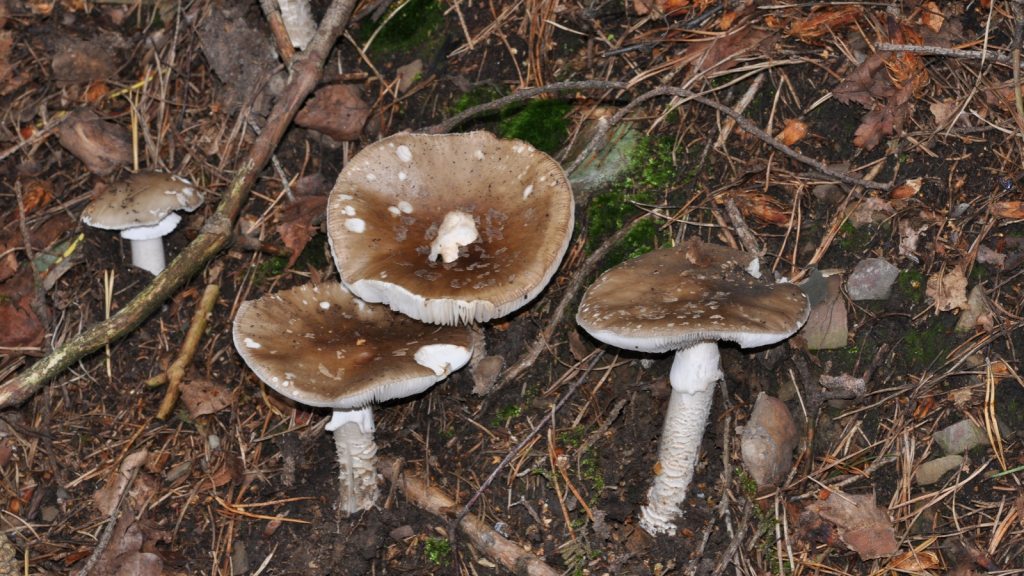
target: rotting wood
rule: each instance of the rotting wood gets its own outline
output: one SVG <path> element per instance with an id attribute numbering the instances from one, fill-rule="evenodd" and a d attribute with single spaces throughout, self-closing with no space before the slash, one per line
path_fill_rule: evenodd
<path id="1" fill-rule="evenodd" d="M 507 539 L 474 514 L 467 514 L 459 524 L 459 528 L 472 544 L 498 562 L 506 569 L 516 574 L 527 574 L 531 576 L 559 576 L 560 572 L 547 565 L 543 560 Z M 379 458 L 377 467 L 380 474 L 388 478 L 408 500 L 418 507 L 446 520 L 450 520 L 450 513 L 458 508 L 458 504 L 437 487 L 429 486 L 416 474 L 402 474 L 398 459 Z M 454 535 L 449 532 L 449 538 L 454 540 Z"/>
<path id="2" fill-rule="evenodd" d="M 307 51 L 296 57 L 290 81 L 274 106 L 261 133 L 256 139 L 245 160 L 240 163 L 216 210 L 206 221 L 199 235 L 181 252 L 159 276 L 113 317 L 95 325 L 44 357 L 29 368 L 0 386 L 0 409 L 20 405 L 41 389 L 46 383 L 83 357 L 128 334 L 154 312 L 187 280 L 232 243 L 234 225 L 253 185 L 303 102 L 316 86 L 327 56 L 339 37 L 355 6 L 355 0 L 334 0 L 324 17 L 315 37 Z"/>
<path id="3" fill-rule="evenodd" d="M 220 292 L 220 287 L 216 284 L 210 284 L 206 288 L 200 301 L 197 305 L 191 324 L 184 340 L 179 354 L 164 374 L 154 377 L 145 383 L 152 388 L 167 382 L 168 387 L 156 416 L 159 420 L 166 420 L 171 414 L 180 395 L 180 386 L 188 368 L 191 364 L 208 323 L 208 318 L 211 314 Z"/>

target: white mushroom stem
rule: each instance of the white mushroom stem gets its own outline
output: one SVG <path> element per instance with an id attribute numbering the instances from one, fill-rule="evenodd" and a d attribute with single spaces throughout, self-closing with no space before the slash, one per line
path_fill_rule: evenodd
<path id="1" fill-rule="evenodd" d="M 151 273 L 155 276 L 160 274 L 165 268 L 166 263 L 163 242 L 163 237 L 172 232 L 181 221 L 181 216 L 173 212 L 153 226 L 140 226 L 123 229 L 121 233 L 122 238 L 129 240 L 131 244 L 132 254 L 132 264 Z"/>
<path id="2" fill-rule="evenodd" d="M 162 237 L 137 240 L 130 240 L 132 261 L 132 265 L 147 271 L 151 273 L 155 276 L 160 274 L 166 267 L 165 255 Z"/>
<path id="3" fill-rule="evenodd" d="M 478 239 L 478 232 L 472 215 L 459 211 L 453 211 L 446 214 L 437 232 L 437 236 L 431 244 L 431 251 L 429 257 L 430 261 L 436 261 L 438 254 L 442 257 L 443 262 L 448 263 L 454 262 L 458 257 L 460 247 L 469 245 Z"/>
<path id="4" fill-rule="evenodd" d="M 326 427 L 327 431 L 333 431 L 340 465 L 341 507 L 346 514 L 351 514 L 368 509 L 373 506 L 379 494 L 376 469 L 376 445 L 374 441 L 374 426 L 371 406 L 360 409 L 352 410 L 336 410 Z"/>
<path id="5" fill-rule="evenodd" d="M 665 421 L 658 458 L 660 471 L 648 493 L 648 504 L 642 508 L 640 526 L 653 535 L 664 533 L 676 535 L 675 521 L 681 513 L 679 506 L 685 499 L 688 486 L 692 480 L 708 415 L 712 404 L 715 382 L 723 377 L 720 367 L 720 357 L 717 343 L 703 342 L 677 352 L 670 374 L 672 392 Z"/>

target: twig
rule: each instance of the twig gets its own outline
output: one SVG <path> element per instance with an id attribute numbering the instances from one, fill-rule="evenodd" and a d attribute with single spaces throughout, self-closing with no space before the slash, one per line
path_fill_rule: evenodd
<path id="1" fill-rule="evenodd" d="M 598 81 L 575 81 L 551 84 L 524 90 L 515 93 L 495 100 L 491 102 L 475 106 L 436 125 L 424 128 L 418 132 L 428 134 L 440 134 L 449 132 L 463 122 L 482 112 L 498 110 L 511 103 L 530 99 L 538 95 L 566 90 L 624 90 L 628 87 L 626 83 L 620 82 Z"/>
<path id="2" fill-rule="evenodd" d="M 1004 64 L 1012 64 L 1013 59 L 1011 55 L 1005 54 L 1000 54 L 984 51 L 950 49 L 934 46 L 923 46 L 885 43 L 880 43 L 875 46 L 876 51 L 893 52 L 902 52 L 931 55 L 935 55 L 958 58 L 980 60 L 984 59 L 987 60 L 991 59 Z"/>
<path id="3" fill-rule="evenodd" d="M 0 409 L 21 404 L 42 388 L 47 382 L 83 357 L 101 348 L 107 343 L 128 334 L 151 314 L 189 278 L 231 244 L 233 226 L 250 191 L 301 104 L 316 86 L 327 56 L 337 40 L 355 5 L 355 0 L 334 0 L 324 17 L 315 37 L 306 51 L 296 57 L 290 82 L 273 108 L 261 133 L 256 139 L 245 160 L 240 164 L 217 209 L 207 220 L 200 233 L 149 286 L 144 289 L 115 316 L 90 328 L 40 360 L 32 366 L 0 387 Z"/>
<path id="4" fill-rule="evenodd" d="M 749 228 L 741 212 L 738 208 L 734 200 L 730 197 L 725 200 L 726 213 L 746 251 L 759 258 L 765 254 L 757 238 Z"/>
<path id="5" fill-rule="evenodd" d="M 4 160 L 10 156 L 23 148 L 47 137 L 61 124 L 74 114 L 69 113 L 65 113 L 52 121 L 34 134 L 0 153 L 0 161 Z"/>
<path id="6" fill-rule="evenodd" d="M 572 173 L 584 159 L 590 155 L 602 140 L 607 131 L 614 127 L 632 108 L 647 100 L 661 96 L 671 95 L 693 100 L 710 107 L 734 119 L 740 128 L 793 159 L 812 167 L 823 174 L 844 182 L 870 189 L 890 191 L 893 186 L 887 183 L 879 183 L 859 178 L 830 168 L 824 164 L 800 153 L 780 142 L 754 125 L 750 120 L 726 106 L 686 89 L 667 86 L 663 86 L 647 92 L 639 96 L 608 119 L 607 124 L 602 126 L 586 149 L 566 172 Z"/>
<path id="7" fill-rule="evenodd" d="M 180 385 L 185 375 L 187 367 L 191 364 L 208 322 L 208 318 L 211 314 L 220 292 L 220 285 L 210 284 L 206 288 L 200 301 L 196 307 L 192 322 L 187 333 L 178 356 L 171 364 L 165 374 L 153 378 L 145 383 L 152 388 L 166 382 L 168 387 L 156 416 L 159 420 L 166 420 L 171 414 L 180 395 Z"/>
<path id="8" fill-rule="evenodd" d="M 117 525 L 119 522 L 119 517 L 125 498 L 138 473 L 138 466 L 132 468 L 131 474 L 122 492 L 118 495 L 118 499 L 108 518 L 108 523 L 103 532 L 97 544 L 81 569 L 77 572 L 76 576 L 87 576 L 95 566 L 109 545 L 116 530 Z"/>
<path id="9" fill-rule="evenodd" d="M 596 250 L 592 254 L 574 274 L 572 279 L 564 291 L 561 299 L 551 316 L 546 327 L 538 336 L 537 340 L 529 346 L 516 362 L 500 375 L 495 384 L 484 394 L 491 398 L 495 397 L 493 393 L 517 378 L 532 366 L 539 356 L 547 347 L 549 341 L 564 318 L 565 312 L 586 279 L 597 265 L 636 225 L 647 217 L 646 214 L 638 217 L 611 236 Z"/>
<path id="10" fill-rule="evenodd" d="M 476 547 L 499 562 L 509 571 L 515 574 L 527 574 L 531 576 L 559 576 L 560 572 L 553 569 L 536 556 L 524 550 L 504 537 L 475 515 L 470 514 L 460 519 L 459 528 Z M 450 518 L 449 512 L 457 506 L 456 502 L 437 487 L 429 486 L 416 474 L 400 474 L 401 468 L 396 460 L 379 457 L 377 467 L 380 474 L 391 479 L 392 483 L 415 505 L 441 518 Z M 448 535 L 450 540 L 454 541 L 456 537 L 455 532 L 450 527 Z"/>
<path id="11" fill-rule="evenodd" d="M 533 429 L 514 449 L 510 451 L 486 479 L 465 505 L 451 524 L 458 525 L 466 517 L 473 505 L 494 480 L 508 465 L 537 435 L 550 421 L 555 413 L 568 401 L 580 387 L 605 353 L 603 349 L 596 352 L 595 357 L 573 385 Z M 455 534 L 451 530 L 450 535 Z"/>
<path id="12" fill-rule="evenodd" d="M 720 576 L 731 561 L 745 538 L 750 521 L 753 506 L 749 500 L 744 500 L 744 512 L 736 535 L 731 541 L 727 549 L 720 558 L 713 571 L 711 576 Z"/>

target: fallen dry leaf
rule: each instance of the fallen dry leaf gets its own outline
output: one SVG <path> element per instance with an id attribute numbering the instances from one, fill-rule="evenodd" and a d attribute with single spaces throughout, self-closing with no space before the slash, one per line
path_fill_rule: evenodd
<path id="1" fill-rule="evenodd" d="M 916 262 L 920 261 L 916 253 L 917 247 L 921 234 L 928 229 L 928 225 L 915 226 L 909 219 L 901 219 L 898 226 L 900 238 L 899 247 L 899 254 Z"/>
<path id="2" fill-rule="evenodd" d="M 244 465 L 242 459 L 238 456 L 232 453 L 222 451 L 219 463 L 216 463 L 213 472 L 202 482 L 197 490 L 202 491 L 214 488 L 218 488 L 228 483 L 239 484 L 244 478 Z"/>
<path id="3" fill-rule="evenodd" d="M 181 399 L 193 418 L 215 413 L 232 404 L 236 399 L 236 395 L 225 387 L 203 379 L 196 379 L 181 383 Z"/>
<path id="4" fill-rule="evenodd" d="M 927 282 L 925 293 L 927 297 L 932 298 L 938 311 L 948 311 L 959 308 L 967 307 L 967 280 L 962 266 L 958 265 L 950 269 L 944 274 L 940 272 L 930 276 Z"/>
<path id="5" fill-rule="evenodd" d="M 122 495 L 127 489 L 136 469 L 145 464 L 149 456 L 149 452 L 143 449 L 132 453 L 125 457 L 121 464 L 120 468 L 112 481 L 94 493 L 94 505 L 99 512 L 105 515 L 112 515 L 120 500 Z"/>
<path id="6" fill-rule="evenodd" d="M 694 72 L 700 72 L 712 69 L 719 71 L 730 69 L 738 63 L 732 57 L 752 49 L 772 36 L 771 32 L 744 27 L 711 39 L 694 42 L 689 45 L 682 57 L 681 64 L 694 63 Z"/>
<path id="7" fill-rule="evenodd" d="M 99 175 L 109 174 L 119 166 L 126 166 L 132 162 L 132 145 L 128 128 L 103 120 L 89 109 L 81 109 L 72 113 L 72 117 L 65 121 L 59 128 L 59 141 L 61 145 L 83 162 L 90 171 Z"/>
<path id="8" fill-rule="evenodd" d="M 909 179 L 892 191 L 891 196 L 892 199 L 903 199 L 911 197 L 917 194 L 920 190 L 923 183 L 923 178 L 917 178 L 915 179 Z"/>
<path id="9" fill-rule="evenodd" d="M 944 15 L 935 2 L 930 1 L 925 3 L 921 7 L 921 23 L 933 32 L 938 33 L 942 27 L 945 20 Z"/>
<path id="10" fill-rule="evenodd" d="M 899 548 L 891 522 L 886 512 L 875 504 L 875 495 L 857 495 L 838 492 L 832 492 L 827 499 L 814 502 L 808 505 L 806 509 L 835 525 L 840 539 L 863 560 L 892 556 Z"/>
<path id="11" fill-rule="evenodd" d="M 996 202 L 992 204 L 992 213 L 997 217 L 1011 219 L 1019 219 L 1024 218 L 1024 202 L 1018 201 L 1012 201 L 1008 202 Z"/>
<path id="12" fill-rule="evenodd" d="M 924 551 L 918 552 L 912 551 L 908 551 L 891 559 L 888 565 L 888 569 L 907 572 L 916 572 L 918 573 L 941 566 L 939 560 L 937 553 L 929 551 Z"/>
<path id="13" fill-rule="evenodd" d="M 305 247 L 317 231 L 317 227 L 313 225 L 313 220 L 322 214 L 327 201 L 327 196 L 299 196 L 294 203 L 289 204 L 279 212 L 276 218 L 277 223 L 275 227 L 283 242 L 292 252 L 288 264 L 289 268 L 295 263 Z"/>
<path id="14" fill-rule="evenodd" d="M 849 221 L 854 227 L 859 228 L 867 225 L 878 224 L 888 219 L 897 212 L 890 202 L 874 196 L 870 196 L 852 208 L 848 209 L 848 215 Z"/>
<path id="15" fill-rule="evenodd" d="M 339 142 L 358 140 L 371 109 L 361 98 L 361 91 L 356 87 L 345 83 L 327 86 L 317 90 L 295 117 L 295 123 L 300 126 L 316 130 Z"/>
<path id="16" fill-rule="evenodd" d="M 929 105 L 929 109 L 933 116 L 937 126 L 945 126 L 959 111 L 960 106 L 955 102 L 935 102 Z"/>
<path id="17" fill-rule="evenodd" d="M 807 19 L 791 22 L 787 28 L 785 34 L 810 44 L 818 44 L 823 36 L 831 37 L 835 32 L 853 24 L 862 16 L 863 12 L 861 8 L 856 6 L 845 6 L 837 8 L 827 8 L 813 11 Z"/>
<path id="18" fill-rule="evenodd" d="M 163 561 L 157 554 L 141 552 L 144 542 L 144 537 L 136 518 L 136 512 L 129 506 L 125 506 L 118 520 L 111 538 L 107 546 L 100 554 L 90 574 L 94 576 L 160 576 L 163 569 Z"/>
<path id="19" fill-rule="evenodd" d="M 787 146 L 791 146 L 796 143 L 805 138 L 808 133 L 809 127 L 805 122 L 799 120 L 791 119 L 786 121 L 785 127 L 775 138 Z"/>
<path id="20" fill-rule="evenodd" d="M 737 193 L 732 195 L 737 206 L 745 216 L 751 216 L 761 222 L 784 226 L 789 225 L 789 215 L 786 207 L 770 196 L 757 193 Z"/>
<path id="21" fill-rule="evenodd" d="M 834 97 L 843 104 L 855 102 L 867 107 L 871 106 L 873 100 L 885 100 L 895 94 L 896 88 L 889 79 L 885 67 L 887 52 L 876 52 L 870 56 L 839 84 L 832 92 Z"/>
<path id="22" fill-rule="evenodd" d="M 29 266 L 22 266 L 13 276 L 0 285 L 0 328 L 0 347 L 16 348 L 21 347 L 35 347 L 41 345 L 43 338 L 44 328 L 39 318 L 31 306 L 33 294 L 33 279 Z"/>

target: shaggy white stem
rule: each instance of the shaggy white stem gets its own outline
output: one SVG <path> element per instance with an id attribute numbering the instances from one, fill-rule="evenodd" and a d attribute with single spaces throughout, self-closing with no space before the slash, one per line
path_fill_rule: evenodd
<path id="1" fill-rule="evenodd" d="M 688 486 L 692 480 L 708 415 L 712 404 L 715 382 L 723 377 L 720 368 L 720 359 L 717 343 L 699 343 L 689 348 L 677 351 L 670 375 L 670 380 L 673 389 L 666 416 L 659 453 L 660 471 L 648 493 L 648 505 L 642 508 L 640 526 L 653 536 L 662 533 L 674 535 L 676 531 L 675 521 L 681 513 L 679 506 L 685 499 Z"/>
<path id="2" fill-rule="evenodd" d="M 312 14 L 309 0 L 278 0 L 283 23 L 293 46 L 300 50 L 305 50 L 315 34 L 317 28 L 317 24 Z"/>
<path id="3" fill-rule="evenodd" d="M 155 276 L 160 274 L 165 269 L 166 265 L 162 236 L 157 238 L 138 240 L 130 240 L 133 266 L 140 268 L 149 272 Z"/>
<path id="4" fill-rule="evenodd" d="M 374 428 L 371 408 L 367 407 L 359 410 L 335 411 L 326 429 L 334 432 L 340 468 L 341 507 L 347 515 L 368 509 L 373 506 L 379 494 L 377 483 L 376 462 L 376 445 L 374 441 Z"/>
<path id="5" fill-rule="evenodd" d="M 469 245 L 478 239 L 478 232 L 472 215 L 459 211 L 453 211 L 446 214 L 438 229 L 437 236 L 431 244 L 431 251 L 429 257 L 430 261 L 436 261 L 438 254 L 442 257 L 443 262 L 448 263 L 454 262 L 458 257 L 460 247 Z"/>

